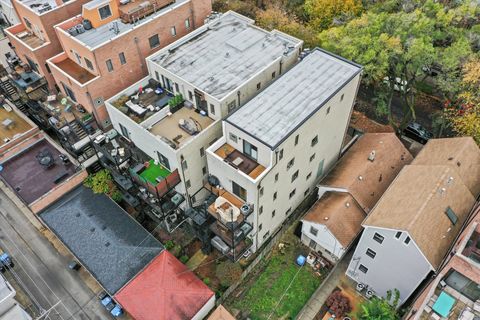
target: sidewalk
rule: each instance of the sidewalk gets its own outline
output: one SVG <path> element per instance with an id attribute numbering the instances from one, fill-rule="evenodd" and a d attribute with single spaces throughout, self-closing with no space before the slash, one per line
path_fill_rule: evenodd
<path id="1" fill-rule="evenodd" d="M 304 307 L 297 317 L 297 320 L 313 320 L 326 300 L 330 294 L 339 284 L 341 279 L 344 275 L 346 271 L 354 250 L 350 250 L 337 264 L 330 275 L 328 277 L 318 288 Z"/>

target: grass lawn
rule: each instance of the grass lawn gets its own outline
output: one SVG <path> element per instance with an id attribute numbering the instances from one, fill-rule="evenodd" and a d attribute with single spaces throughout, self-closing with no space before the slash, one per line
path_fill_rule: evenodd
<path id="1" fill-rule="evenodd" d="M 170 174 L 170 171 L 163 167 L 161 164 L 155 165 L 154 160 L 150 160 L 149 163 L 150 163 L 149 167 L 145 169 L 141 172 L 140 176 L 145 179 L 156 186 L 158 183 L 155 178 L 162 176 L 160 177 L 165 178 Z"/>
<path id="2" fill-rule="evenodd" d="M 295 264 L 295 260 L 296 256 L 304 251 L 298 239 L 291 235 L 287 240 L 283 239 L 289 244 L 283 254 L 276 249 L 272 255 L 266 262 L 265 268 L 257 279 L 244 285 L 251 286 L 242 297 L 234 298 L 231 307 L 244 311 L 250 312 L 249 317 L 252 319 L 294 319 L 311 296 L 321 283 L 322 278 L 315 275 L 310 266 L 306 265 L 301 268 Z"/>

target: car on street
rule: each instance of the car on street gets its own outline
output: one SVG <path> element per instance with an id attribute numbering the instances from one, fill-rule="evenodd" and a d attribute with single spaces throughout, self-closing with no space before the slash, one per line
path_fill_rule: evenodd
<path id="1" fill-rule="evenodd" d="M 411 122 L 403 131 L 403 135 L 422 144 L 426 144 L 427 143 L 429 139 L 433 138 L 433 134 L 426 129 L 421 125 L 415 122 Z"/>

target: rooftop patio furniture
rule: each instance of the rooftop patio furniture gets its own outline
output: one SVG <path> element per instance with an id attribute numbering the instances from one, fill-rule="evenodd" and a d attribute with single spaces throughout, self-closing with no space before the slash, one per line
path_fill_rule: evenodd
<path id="1" fill-rule="evenodd" d="M 432 308 L 434 312 L 441 316 L 442 317 L 448 318 L 449 315 L 456 301 L 453 297 L 446 293 L 446 292 L 442 291 L 436 300 Z"/>
<path id="2" fill-rule="evenodd" d="M 126 102 L 126 106 L 132 111 L 138 115 L 140 116 L 144 115 L 147 111 L 148 110 L 144 108 L 137 104 L 134 104 L 131 100 Z"/>
<path id="3" fill-rule="evenodd" d="M 6 118 L 6 119 L 2 121 L 2 125 L 6 128 L 8 129 L 14 126 L 14 121 L 12 119 L 8 118 Z"/>

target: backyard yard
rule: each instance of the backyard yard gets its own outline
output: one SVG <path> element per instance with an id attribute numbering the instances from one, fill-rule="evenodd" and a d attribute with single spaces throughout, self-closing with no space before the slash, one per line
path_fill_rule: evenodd
<path id="1" fill-rule="evenodd" d="M 237 319 L 287 319 L 294 319 L 326 276 L 328 271 L 323 269 L 321 273 L 316 272 L 308 265 L 300 267 L 294 262 L 299 254 L 308 255 L 308 250 L 293 233 L 293 226 L 283 237 L 273 250 L 271 255 L 263 260 L 239 287 L 236 292 L 232 293 L 226 303 L 228 309 L 237 315 Z"/>

